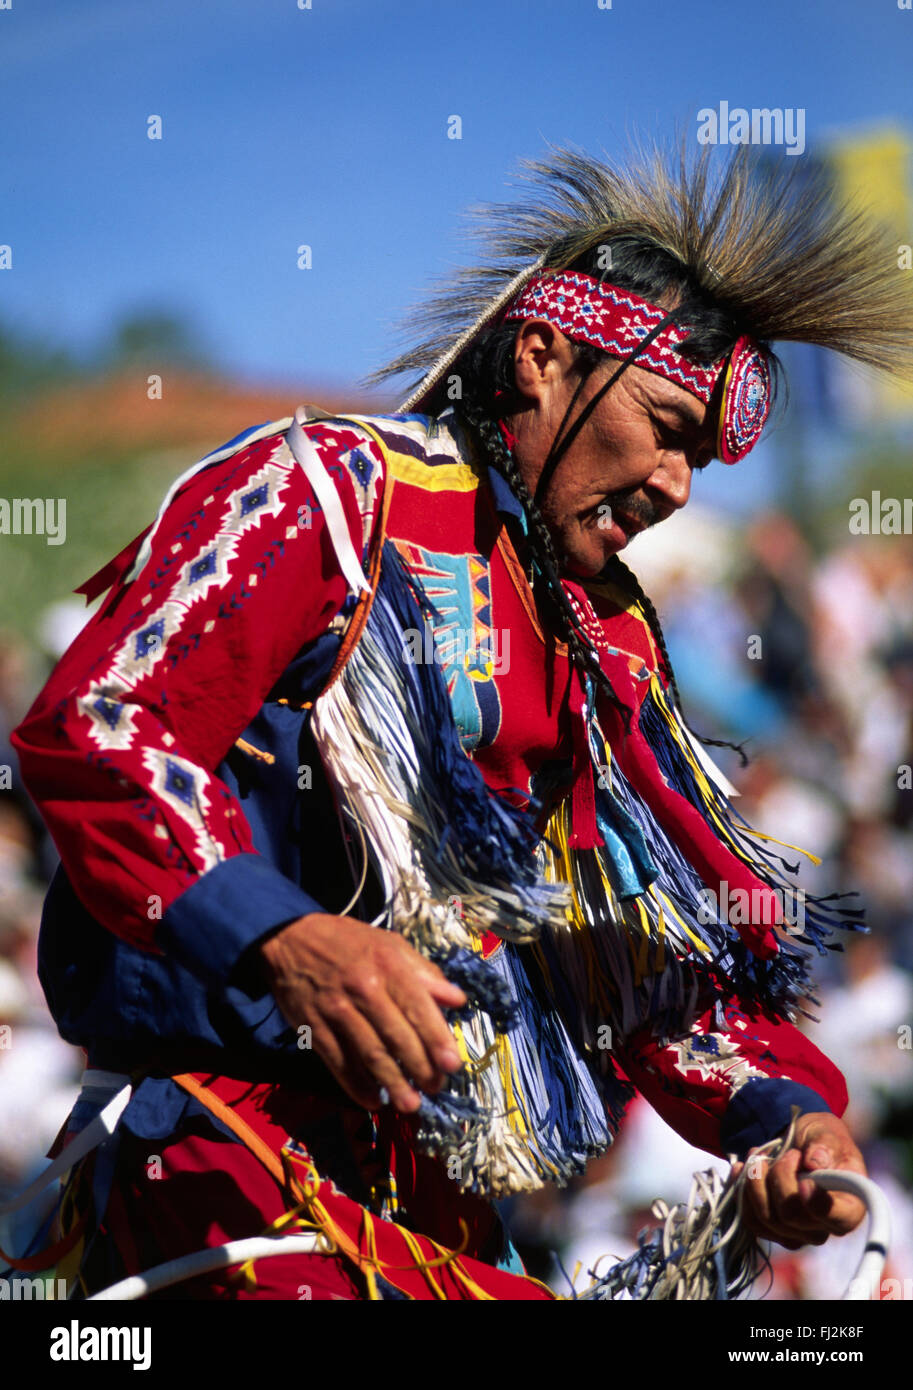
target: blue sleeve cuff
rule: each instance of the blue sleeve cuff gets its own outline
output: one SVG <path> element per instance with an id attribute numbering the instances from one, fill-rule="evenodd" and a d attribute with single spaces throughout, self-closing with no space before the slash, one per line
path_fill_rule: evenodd
<path id="1" fill-rule="evenodd" d="M 256 853 L 241 853 L 217 864 L 173 901 L 164 912 L 158 928 L 157 939 L 162 948 L 207 985 L 226 984 L 248 948 L 282 926 L 308 913 L 325 912 L 325 908 Z"/>
<path id="2" fill-rule="evenodd" d="M 735 1153 L 739 1159 L 745 1159 L 752 1148 L 765 1144 L 782 1132 L 789 1125 L 792 1106 L 798 1105 L 801 1113 L 830 1112 L 830 1107 L 820 1095 L 810 1088 L 787 1079 L 773 1078 L 753 1078 L 745 1083 L 732 1098 L 723 1117 L 720 1130 L 721 1148 L 726 1153 Z"/>

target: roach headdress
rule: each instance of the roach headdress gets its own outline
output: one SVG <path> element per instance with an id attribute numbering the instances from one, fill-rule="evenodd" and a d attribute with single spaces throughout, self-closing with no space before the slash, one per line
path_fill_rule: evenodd
<path id="1" fill-rule="evenodd" d="M 525 203 L 478 208 L 474 221 L 484 249 L 479 264 L 462 270 L 407 319 L 406 333 L 422 333 L 422 339 L 371 377 L 374 384 L 408 372 L 412 385 L 401 411 L 439 408 L 448 371 L 483 330 L 505 319 L 546 318 L 572 338 L 667 376 L 706 401 L 722 376 L 719 457 L 732 463 L 754 446 L 770 405 L 769 344 L 782 339 L 824 346 L 873 367 L 908 376 L 913 373 L 913 294 L 898 267 L 891 237 L 865 212 L 838 201 L 825 171 L 807 162 L 761 160 L 745 146 L 723 161 L 709 145 L 690 158 L 685 144 L 677 155 L 658 147 L 636 153 L 623 166 L 567 149 L 554 151 L 548 159 L 523 162 L 524 181 L 534 194 Z M 706 299 L 722 308 L 738 329 L 736 346 L 720 360 L 699 366 L 688 353 L 688 322 L 612 284 L 610 267 L 599 280 L 572 271 L 574 264 L 621 237 L 637 237 L 678 262 Z"/>

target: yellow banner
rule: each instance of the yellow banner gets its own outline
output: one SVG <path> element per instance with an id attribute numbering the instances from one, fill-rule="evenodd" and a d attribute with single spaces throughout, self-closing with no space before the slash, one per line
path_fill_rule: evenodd
<path id="1" fill-rule="evenodd" d="M 825 146 L 824 156 L 833 173 L 839 196 L 856 205 L 864 207 L 888 228 L 897 246 L 897 276 L 913 276 L 913 207 L 910 188 L 910 165 L 913 143 L 907 133 L 898 128 L 888 127 L 861 135 L 842 138 Z M 867 373 L 863 379 L 853 370 L 853 379 L 846 384 L 860 405 L 859 395 L 864 396 L 865 413 L 875 416 L 913 414 L 913 387 L 895 381 L 884 374 Z"/>

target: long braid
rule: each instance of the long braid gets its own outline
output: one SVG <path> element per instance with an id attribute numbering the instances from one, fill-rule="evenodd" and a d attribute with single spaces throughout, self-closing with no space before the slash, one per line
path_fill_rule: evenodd
<path id="1" fill-rule="evenodd" d="M 643 608 L 655 642 L 660 652 L 666 677 L 677 705 L 683 712 L 683 704 L 657 611 L 642 586 L 637 576 L 619 556 L 615 554 L 602 572 L 603 576 L 615 579 L 623 589 L 631 593 L 636 602 Z M 681 713 L 687 729 L 704 745 L 730 748 L 738 753 L 743 767 L 748 765 L 749 759 L 744 750 L 744 743 L 737 743 L 726 740 L 713 739 L 697 733 Z"/>
<path id="2" fill-rule="evenodd" d="M 594 678 L 622 719 L 626 730 L 630 731 L 631 710 L 618 697 L 601 667 L 597 652 L 579 626 L 577 616 L 569 602 L 559 578 L 560 565 L 549 530 L 521 475 L 511 451 L 507 446 L 497 422 L 479 406 L 464 396 L 461 405 L 463 415 L 474 431 L 492 463 L 504 475 L 527 513 L 530 544 L 573 660 L 582 676 Z M 743 767 L 750 762 L 742 744 L 726 740 L 709 738 L 693 729 L 683 712 L 683 704 L 658 613 L 635 573 L 615 554 L 602 572 L 604 576 L 611 577 L 642 607 L 661 657 L 665 675 L 686 727 L 703 745 L 729 748 L 738 753 Z"/>
<path id="3" fill-rule="evenodd" d="M 631 726 L 631 710 L 617 695 L 608 677 L 602 669 L 597 652 L 579 625 L 579 621 L 560 581 L 560 563 L 548 528 L 520 473 L 512 453 L 505 442 L 498 424 L 479 406 L 464 397 L 461 403 L 463 415 L 475 432 L 491 462 L 507 479 L 526 512 L 529 525 L 529 539 L 536 563 L 545 581 L 561 630 L 561 635 L 566 639 L 572 660 L 586 683 L 586 677 L 595 680 L 619 715 L 627 732 Z"/>

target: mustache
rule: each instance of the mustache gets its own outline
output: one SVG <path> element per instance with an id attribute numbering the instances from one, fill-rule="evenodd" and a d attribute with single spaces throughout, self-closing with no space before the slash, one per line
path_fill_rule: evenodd
<path id="1" fill-rule="evenodd" d="M 613 515 L 617 513 L 636 521 L 645 528 L 651 527 L 664 518 L 662 511 L 644 495 L 638 495 L 635 490 L 621 489 L 607 494 L 602 505 L 608 504 Z"/>

